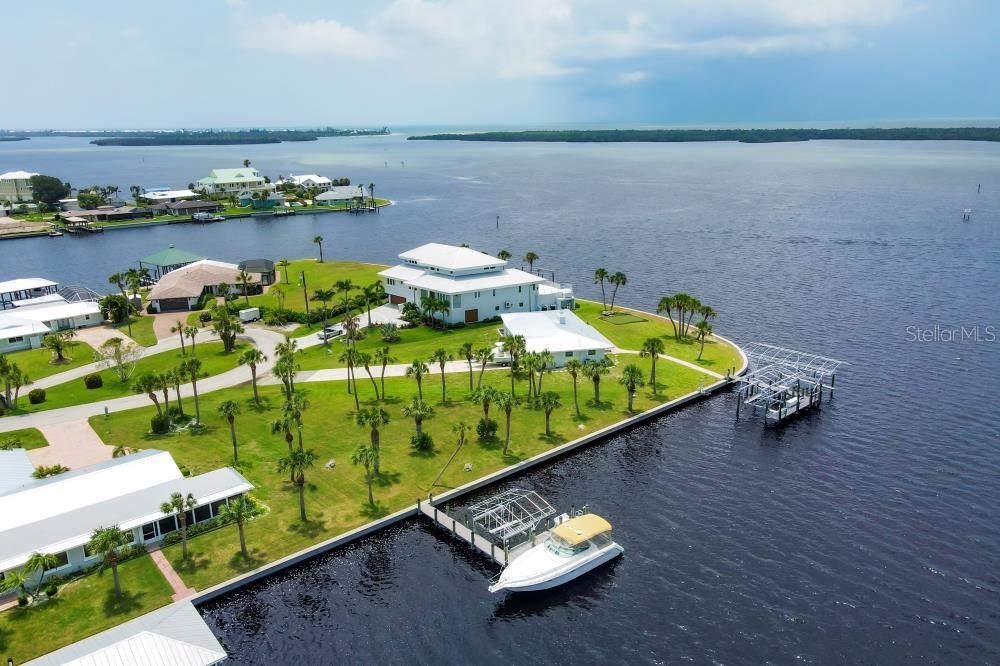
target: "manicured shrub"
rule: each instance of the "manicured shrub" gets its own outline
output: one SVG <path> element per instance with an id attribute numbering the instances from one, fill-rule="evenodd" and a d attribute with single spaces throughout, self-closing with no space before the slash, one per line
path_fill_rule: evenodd
<path id="1" fill-rule="evenodd" d="M 31 390 L 28 395 L 29 401 L 32 404 L 40 404 L 44 402 L 46 398 L 46 394 L 45 390 L 40 388 L 36 388 Z"/>
<path id="2" fill-rule="evenodd" d="M 434 445 L 432 437 L 427 432 L 422 432 L 419 436 L 414 434 L 411 438 L 411 447 L 416 450 L 422 452 L 428 452 L 432 450 Z"/>
<path id="3" fill-rule="evenodd" d="M 154 415 L 151 419 L 150 423 L 151 427 L 151 431 L 155 434 L 167 434 L 170 430 L 170 420 L 168 415 Z"/>
<path id="4" fill-rule="evenodd" d="M 17 604 L 22 607 L 27 606 L 28 602 L 27 596 L 23 594 L 19 594 L 17 597 Z"/>
<path id="5" fill-rule="evenodd" d="M 198 320 L 203 324 L 207 323 L 212 321 L 212 315 L 210 311 L 202 311 L 199 315 Z"/>
<path id="6" fill-rule="evenodd" d="M 50 598 L 55 597 L 57 594 L 58 588 L 56 584 L 50 582 L 45 589 L 46 594 Z"/>
<path id="7" fill-rule="evenodd" d="M 85 376 L 84 378 L 84 382 L 87 389 L 94 389 L 99 388 L 103 386 L 103 380 L 101 375 L 97 373 L 93 373 Z"/>
<path id="8" fill-rule="evenodd" d="M 479 441 L 488 441 L 494 439 L 498 428 L 498 424 L 496 420 L 483 418 L 479 420 L 476 430 Z"/>

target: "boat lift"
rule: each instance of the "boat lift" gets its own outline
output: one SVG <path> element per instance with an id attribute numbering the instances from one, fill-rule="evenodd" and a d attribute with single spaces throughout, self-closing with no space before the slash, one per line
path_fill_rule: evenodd
<path id="1" fill-rule="evenodd" d="M 804 410 L 821 405 L 825 388 L 830 398 L 834 393 L 836 370 L 847 362 L 800 351 L 757 342 L 742 348 L 750 363 L 750 371 L 738 379 L 739 383 L 737 407 L 737 419 L 739 419 L 741 404 L 745 404 L 755 412 L 759 408 L 763 409 L 765 425 L 778 424 Z"/>

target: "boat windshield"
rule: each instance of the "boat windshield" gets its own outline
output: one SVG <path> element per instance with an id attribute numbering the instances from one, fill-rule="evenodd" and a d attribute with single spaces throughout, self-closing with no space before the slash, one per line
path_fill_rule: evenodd
<path id="1" fill-rule="evenodd" d="M 552 553 L 560 557 L 569 558 L 586 550 L 589 546 L 589 542 L 584 542 L 576 546 L 571 546 L 566 543 L 557 537 L 552 537 L 546 543 L 546 548 Z"/>

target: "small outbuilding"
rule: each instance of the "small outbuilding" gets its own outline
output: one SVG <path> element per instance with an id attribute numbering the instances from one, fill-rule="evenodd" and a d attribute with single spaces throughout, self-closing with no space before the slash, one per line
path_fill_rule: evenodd
<path id="1" fill-rule="evenodd" d="M 552 367 L 561 367 L 570 359 L 574 358 L 582 362 L 588 361 L 599 361 L 614 348 L 614 344 L 594 328 L 568 310 L 550 310 L 545 311 L 510 313 L 502 314 L 503 332 L 507 334 L 524 336 L 527 351 L 537 353 L 548 351 L 553 355 Z M 501 357 L 494 357 L 502 362 L 505 354 L 498 345 L 497 352 Z"/>
<path id="2" fill-rule="evenodd" d="M 139 267 L 149 269 L 152 280 L 157 280 L 167 273 L 195 262 L 206 259 L 189 251 L 177 248 L 172 244 L 169 247 L 139 260 Z"/>
<path id="3" fill-rule="evenodd" d="M 275 265 L 274 262 L 268 259 L 250 259 L 241 261 L 238 265 L 238 270 L 260 275 L 259 284 L 265 286 L 275 283 L 276 279 Z"/>

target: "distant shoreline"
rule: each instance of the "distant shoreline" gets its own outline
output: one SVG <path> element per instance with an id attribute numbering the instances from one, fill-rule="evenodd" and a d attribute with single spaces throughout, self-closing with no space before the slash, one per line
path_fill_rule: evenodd
<path id="1" fill-rule="evenodd" d="M 910 128 L 807 129 L 662 129 L 640 130 L 548 130 L 483 132 L 462 134 L 456 133 L 410 136 L 407 140 L 514 142 L 566 142 L 589 143 L 638 142 L 710 142 L 729 141 L 747 143 L 799 142 L 817 140 L 956 141 L 1000 141 L 1000 127 Z"/>
<path id="2" fill-rule="evenodd" d="M 92 138 L 91 144 L 102 146 L 168 146 L 273 144 L 289 141 L 315 141 L 321 137 L 341 137 L 386 135 L 390 133 L 387 127 L 376 129 L 342 129 L 326 127 L 324 128 L 284 130 L 257 129 L 237 130 L 186 130 L 130 131 L 103 130 L 95 131 L 57 130 L 25 131 L 0 131 L 0 141 L 26 140 L 31 137 L 77 137 Z"/>

